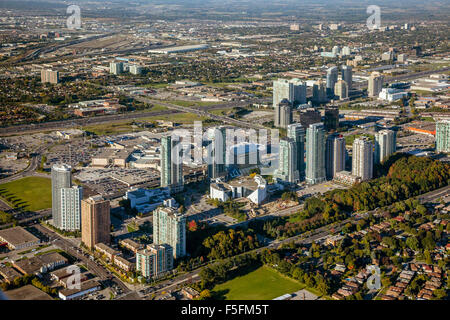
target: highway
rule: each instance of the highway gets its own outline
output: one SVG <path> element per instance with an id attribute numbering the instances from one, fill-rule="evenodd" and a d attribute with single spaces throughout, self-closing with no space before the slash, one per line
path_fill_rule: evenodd
<path id="1" fill-rule="evenodd" d="M 199 116 L 205 116 L 210 118 L 214 120 L 245 128 L 261 129 L 265 129 L 264 126 L 239 120 L 224 116 L 220 116 L 209 113 L 207 108 L 198 109 L 194 108 L 185 107 L 160 101 L 147 98 L 140 96 L 130 96 L 138 101 L 150 104 L 159 104 L 173 110 L 187 113 L 196 114 Z M 245 103 L 249 105 L 249 102 Z M 235 103 L 233 106 L 237 106 Z"/>
<path id="2" fill-rule="evenodd" d="M 138 119 L 175 113 L 176 112 L 168 110 L 170 111 L 156 112 L 133 112 L 121 114 L 100 116 L 88 118 L 83 118 L 67 120 L 47 122 L 41 123 L 22 125 L 0 128 L 0 135 L 4 136 L 28 133 L 33 133 L 50 130 L 59 130 L 72 128 L 76 128 L 82 126 L 120 122 L 126 120 Z"/>
<path id="3" fill-rule="evenodd" d="M 256 99 L 252 101 L 224 103 L 212 106 L 203 107 L 198 109 L 179 106 L 161 101 L 140 96 L 129 96 L 141 102 L 163 105 L 171 110 L 159 112 L 132 112 L 121 114 L 100 116 L 88 118 L 83 118 L 67 120 L 24 125 L 20 125 L 0 128 L 0 135 L 4 136 L 37 132 L 49 130 L 67 129 L 82 126 L 99 124 L 120 122 L 126 120 L 138 119 L 142 118 L 165 115 L 184 112 L 196 114 L 200 116 L 205 116 L 218 121 L 242 127 L 260 129 L 265 127 L 259 125 L 223 116 L 214 115 L 208 112 L 209 110 L 220 109 L 231 107 L 244 106 L 249 104 L 266 100 Z M 433 74 L 450 70 L 450 66 L 437 70 L 419 72 L 386 79 L 386 83 L 390 83 L 418 78 Z M 367 83 L 354 84 L 354 88 L 361 89 L 367 87 Z M 111 89 L 101 86 L 102 88 Z"/>
<path id="4" fill-rule="evenodd" d="M 423 203 L 430 202 L 435 202 L 439 200 L 440 198 L 449 197 L 450 195 L 450 186 L 445 186 L 447 187 L 442 188 L 426 194 L 422 195 L 418 197 L 419 201 Z"/>
<path id="5" fill-rule="evenodd" d="M 236 123 L 249 125 L 248 123 L 226 117 L 216 116 L 206 111 L 212 110 L 237 107 L 238 106 L 242 107 L 261 100 L 246 101 L 244 102 L 237 102 L 223 103 L 216 105 L 202 107 L 202 109 L 186 108 L 175 105 L 162 102 L 158 100 L 152 100 L 137 96 L 142 101 L 153 101 L 147 103 L 156 103 L 170 108 L 171 110 L 156 112 L 151 111 L 143 112 L 130 112 L 121 114 L 98 116 L 94 117 L 65 120 L 13 126 L 0 128 L 0 135 L 3 136 L 15 135 L 28 133 L 35 133 L 43 131 L 60 130 L 72 128 L 76 128 L 83 126 L 122 122 L 128 120 L 140 119 L 144 118 L 168 115 L 173 114 L 187 112 L 209 117 L 213 117 L 221 121 L 224 119 Z"/>

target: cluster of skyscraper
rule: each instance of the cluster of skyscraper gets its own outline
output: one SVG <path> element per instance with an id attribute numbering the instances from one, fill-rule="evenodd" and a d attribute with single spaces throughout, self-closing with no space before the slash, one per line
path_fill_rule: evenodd
<path id="1" fill-rule="evenodd" d="M 299 124 L 293 124 L 288 126 L 288 138 L 281 140 L 280 144 L 279 159 L 279 168 L 275 173 L 275 177 L 287 182 L 296 183 L 305 180 L 309 184 L 317 184 L 334 178 L 338 172 L 345 171 L 346 157 L 346 143 L 344 138 L 338 134 L 330 134 L 327 138 L 324 123 L 316 123 L 309 126 L 306 130 L 306 135 L 303 127 Z M 360 181 L 365 181 L 373 178 L 373 168 L 374 164 L 383 162 L 396 151 L 396 132 L 388 130 L 383 130 L 375 134 L 375 141 L 374 145 L 367 137 L 356 138 L 353 144 L 352 165 L 352 175 L 360 178 Z M 305 157 L 306 150 L 306 167 L 304 161 Z"/>
<path id="2" fill-rule="evenodd" d="M 337 107 L 325 107 L 325 119 L 322 124 L 320 113 L 316 110 L 310 109 L 306 112 L 300 112 L 300 124 L 293 124 L 292 110 L 298 105 L 306 103 L 306 83 L 294 78 L 294 80 L 278 80 L 273 83 L 273 103 L 275 111 L 274 127 L 284 128 L 288 130 L 287 138 L 280 141 L 279 160 L 279 167 L 275 172 L 275 177 L 293 183 L 304 180 L 310 184 L 316 184 L 335 177 L 338 172 L 345 171 L 346 155 L 346 148 L 345 139 L 337 134 L 326 135 L 327 130 L 336 130 L 339 126 L 339 111 Z M 384 161 L 396 151 L 396 132 L 384 130 L 377 133 L 375 137 L 375 144 L 365 137 L 356 139 L 353 145 L 352 168 L 352 175 L 358 177 L 361 182 L 373 178 L 373 165 Z M 347 99 L 352 85 L 352 66 L 341 66 L 342 77 L 339 81 L 339 67 L 333 66 L 327 70 L 326 81 L 318 80 L 313 86 L 312 103 L 319 104 L 335 98 Z M 383 77 L 378 73 L 373 73 L 369 80 L 369 95 L 376 96 L 381 91 L 383 84 Z M 305 121 L 309 116 L 302 119 L 302 115 L 308 114 L 314 114 L 314 122 Z"/>
<path id="3" fill-rule="evenodd" d="M 110 202 L 99 196 L 90 197 L 83 200 L 83 189 L 78 186 L 72 186 L 71 172 L 72 168 L 66 164 L 52 166 L 52 209 L 53 225 L 61 231 L 81 231 L 82 243 L 91 249 L 98 243 L 110 244 Z M 173 260 L 186 255 L 186 217 L 171 207 L 160 207 L 153 212 L 153 244 L 136 253 L 136 268 L 145 277 L 153 277 L 161 275 L 173 269 Z M 171 137 L 162 140 L 169 146 L 164 152 L 171 148 Z"/>
<path id="4" fill-rule="evenodd" d="M 293 110 L 299 106 L 307 104 L 307 83 L 297 79 L 288 80 L 284 79 L 279 79 L 273 82 L 273 105 L 275 114 L 274 121 L 274 127 L 283 128 L 287 129 L 287 126 L 293 122 Z M 335 66 L 328 69 L 326 78 L 326 82 L 320 79 L 313 84 L 312 89 L 312 97 L 311 102 L 315 105 L 319 105 L 333 99 L 337 98 L 343 100 L 349 98 L 349 91 L 352 87 L 352 70 L 351 66 L 342 66 L 342 80 L 338 80 L 339 72 L 339 68 Z"/>
<path id="5" fill-rule="evenodd" d="M 138 75 L 142 73 L 143 68 L 141 66 L 134 64 L 126 64 L 125 66 L 123 62 L 111 62 L 110 65 L 110 73 L 115 75 L 119 75 L 127 71 L 134 75 Z"/>
<path id="6" fill-rule="evenodd" d="M 346 141 L 341 135 L 334 133 L 327 136 L 326 129 L 323 123 L 311 124 L 306 130 L 301 124 L 294 124 L 288 125 L 288 131 L 287 138 L 281 140 L 279 148 L 279 164 L 278 169 L 274 172 L 274 177 L 286 182 L 295 183 L 306 180 L 307 184 L 315 184 L 334 179 L 337 173 L 345 171 L 346 157 Z M 373 178 L 373 168 L 374 164 L 383 162 L 396 151 L 396 132 L 388 130 L 383 130 L 375 134 L 375 143 L 372 143 L 369 138 L 365 137 L 356 138 L 353 144 L 352 167 L 352 175 L 359 178 L 360 181 L 365 181 Z"/>
<path id="7" fill-rule="evenodd" d="M 352 87 L 352 66 L 342 66 L 341 70 L 342 72 L 341 80 L 338 80 L 339 71 L 338 67 L 334 66 L 327 70 L 326 83 L 326 90 L 328 98 L 332 99 L 336 97 L 342 100 L 347 99 L 349 95 L 349 91 Z"/>

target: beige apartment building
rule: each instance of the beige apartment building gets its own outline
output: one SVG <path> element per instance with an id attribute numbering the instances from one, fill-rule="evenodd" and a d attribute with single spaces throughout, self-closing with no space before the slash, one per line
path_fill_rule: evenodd
<path id="1" fill-rule="evenodd" d="M 82 241 L 88 248 L 92 249 L 96 244 L 100 243 L 109 244 L 110 242 L 110 203 L 108 200 L 104 200 L 101 196 L 95 196 L 81 201 L 81 211 Z"/>

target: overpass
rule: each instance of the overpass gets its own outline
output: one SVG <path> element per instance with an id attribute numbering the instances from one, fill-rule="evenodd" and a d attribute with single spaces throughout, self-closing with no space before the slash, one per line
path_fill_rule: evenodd
<path id="1" fill-rule="evenodd" d="M 137 101 L 150 104 L 158 104 L 173 110 L 186 113 L 197 114 L 198 116 L 202 116 L 210 118 L 214 120 L 219 121 L 232 125 L 245 128 L 260 129 L 267 129 L 263 126 L 258 124 L 250 123 L 240 120 L 234 119 L 229 117 L 216 115 L 209 112 L 203 109 L 199 109 L 181 106 L 152 99 L 146 98 L 142 96 L 134 95 L 129 95 Z"/>

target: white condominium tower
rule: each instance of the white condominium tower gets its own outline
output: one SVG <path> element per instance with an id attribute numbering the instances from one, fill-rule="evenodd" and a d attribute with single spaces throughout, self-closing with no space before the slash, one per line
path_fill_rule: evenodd
<path id="1" fill-rule="evenodd" d="M 110 73 L 116 75 L 122 74 L 124 71 L 124 66 L 122 62 L 111 62 L 110 65 Z"/>
<path id="2" fill-rule="evenodd" d="M 60 190 L 61 194 L 61 217 L 59 229 L 67 231 L 77 231 L 81 230 L 81 202 L 83 198 L 83 188 L 78 186 L 74 186 L 70 188 L 64 188 Z"/>
<path id="3" fill-rule="evenodd" d="M 389 130 L 383 130 L 375 133 L 375 154 L 374 163 L 376 164 L 384 162 L 388 157 L 396 152 L 396 132 Z"/>
<path id="4" fill-rule="evenodd" d="M 175 259 L 182 257 L 186 255 L 186 217 L 173 208 L 169 207 L 158 207 L 153 213 L 153 244 L 167 244 L 171 246 L 173 250 L 173 255 Z"/>
<path id="5" fill-rule="evenodd" d="M 364 137 L 364 138 L 356 138 L 353 144 L 352 167 L 352 174 L 361 178 L 362 181 L 370 180 L 373 176 L 373 147 L 372 143 L 369 139 Z"/>
<path id="6" fill-rule="evenodd" d="M 275 171 L 274 176 L 279 179 L 286 182 L 295 183 L 299 182 L 300 179 L 298 170 L 296 170 L 297 164 L 297 151 L 296 144 L 293 139 L 280 139 L 279 156 L 279 165 L 277 170 Z"/>
<path id="7" fill-rule="evenodd" d="M 273 105 L 274 109 L 282 100 L 286 99 L 295 105 L 298 104 L 306 104 L 307 101 L 306 96 L 307 87 L 306 83 L 301 81 L 298 79 L 287 80 L 285 79 L 279 79 L 273 82 Z"/>
<path id="8" fill-rule="evenodd" d="M 335 96 L 342 100 L 348 99 L 348 87 L 347 82 L 346 82 L 342 80 L 338 80 L 340 81 L 336 82 L 334 92 Z"/>
<path id="9" fill-rule="evenodd" d="M 72 187 L 71 176 L 71 166 L 62 164 L 60 165 L 54 165 L 51 172 L 52 182 L 52 211 L 53 225 L 61 230 L 69 231 L 80 230 L 81 224 L 81 211 L 82 189 L 81 187 Z"/>
<path id="10" fill-rule="evenodd" d="M 141 250 L 136 253 L 136 270 L 140 272 L 143 277 L 148 278 L 157 278 L 165 274 L 173 269 L 173 250 L 171 246 L 166 244 L 161 245 L 151 244 L 146 247 L 145 249 Z"/>
<path id="11" fill-rule="evenodd" d="M 307 130 L 306 137 L 306 182 L 309 184 L 315 184 L 323 182 L 326 180 L 325 159 L 325 129 L 323 123 L 318 123 L 314 124 L 311 124 Z"/>

